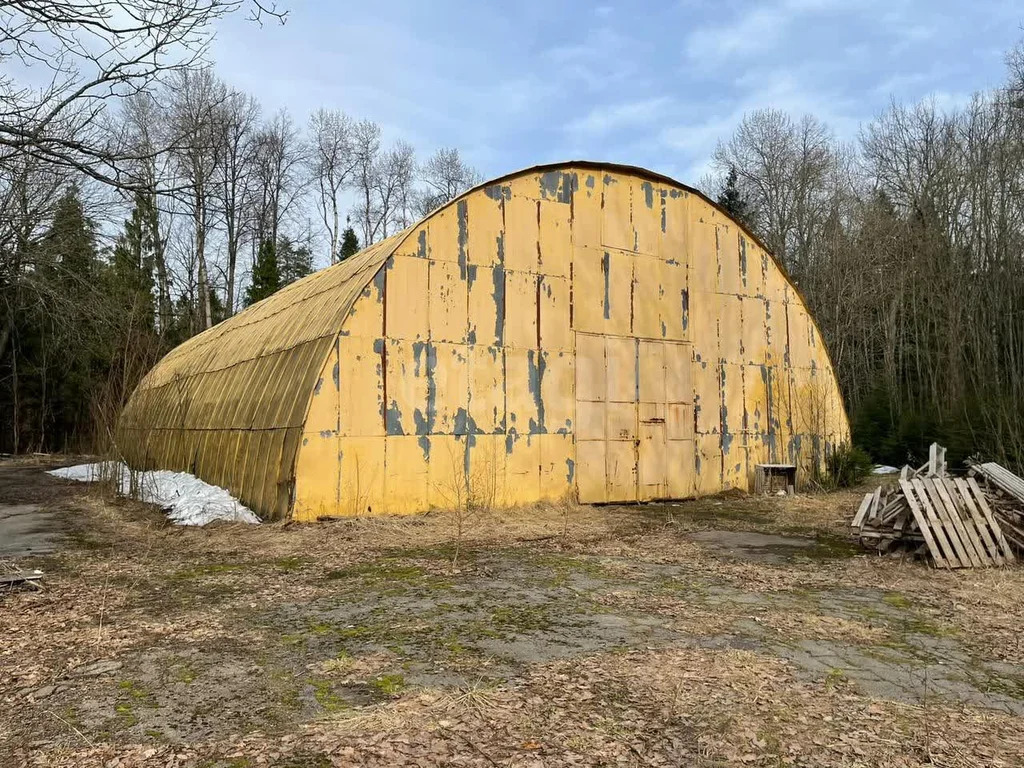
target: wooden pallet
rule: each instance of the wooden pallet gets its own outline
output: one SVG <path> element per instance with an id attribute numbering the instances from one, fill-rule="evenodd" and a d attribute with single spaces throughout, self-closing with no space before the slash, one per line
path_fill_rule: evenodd
<path id="1" fill-rule="evenodd" d="M 899 481 L 902 494 L 906 499 L 918 529 L 936 566 L 948 568 L 993 567 L 1014 562 L 1014 556 L 989 506 L 984 494 L 974 478 L 960 479 L 945 477 L 927 477 Z"/>

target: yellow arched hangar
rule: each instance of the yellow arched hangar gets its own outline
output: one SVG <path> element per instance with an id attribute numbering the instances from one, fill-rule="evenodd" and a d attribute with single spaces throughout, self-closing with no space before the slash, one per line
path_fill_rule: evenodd
<path id="1" fill-rule="evenodd" d="M 131 466 L 189 471 L 230 491 L 266 519 L 405 513 L 469 504 L 512 505 L 569 497 L 590 503 L 688 497 L 749 486 L 755 463 L 796 463 L 805 478 L 831 445 L 847 440 L 849 428 L 830 359 L 804 301 L 759 241 L 700 193 L 663 176 L 633 167 L 575 162 L 528 169 L 477 187 L 404 231 L 285 289 L 173 349 L 142 381 L 121 416 L 117 444 Z"/>

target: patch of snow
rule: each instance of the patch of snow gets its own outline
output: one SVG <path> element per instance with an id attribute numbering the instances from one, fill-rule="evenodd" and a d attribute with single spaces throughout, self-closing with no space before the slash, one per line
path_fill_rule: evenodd
<path id="1" fill-rule="evenodd" d="M 898 473 L 900 471 L 898 468 L 886 465 L 876 465 L 873 471 L 873 474 L 878 475 L 882 475 Z"/>
<path id="2" fill-rule="evenodd" d="M 258 524 L 258 517 L 222 488 L 211 485 L 190 474 L 163 470 L 134 473 L 136 493 L 132 494 L 132 472 L 121 462 L 102 462 L 91 464 L 84 464 L 48 471 L 51 475 L 66 479 L 88 482 L 109 479 L 117 481 L 121 495 L 133 495 L 144 501 L 158 505 L 166 511 L 169 519 L 175 524 L 202 526 L 214 521 L 244 522 Z"/>

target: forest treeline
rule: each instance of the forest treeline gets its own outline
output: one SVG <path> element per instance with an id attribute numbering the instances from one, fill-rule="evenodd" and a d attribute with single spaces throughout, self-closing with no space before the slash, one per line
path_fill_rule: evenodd
<path id="1" fill-rule="evenodd" d="M 912 105 L 895 104 L 863 128 L 854 144 L 841 144 L 823 122 L 812 116 L 791 116 L 768 108 L 747 115 L 731 137 L 720 142 L 714 155 L 715 174 L 704 185 L 725 207 L 748 224 L 778 257 L 810 304 L 835 363 L 852 424 L 853 440 L 878 462 L 922 464 L 933 439 L 948 447 L 951 462 L 976 453 L 1024 470 L 1024 55 L 1020 49 L 1008 55 L 1008 81 L 1000 88 L 974 95 L 965 105 L 942 109 L 931 100 Z"/>
<path id="2" fill-rule="evenodd" d="M 11 72 L 44 71 L 54 82 L 37 90 L 6 76 L 0 83 L 0 452 L 105 449 L 118 413 L 141 376 L 170 348 L 315 269 L 344 259 L 365 245 L 390 236 L 479 181 L 455 148 L 442 148 L 422 161 L 406 142 L 385 143 L 377 123 L 325 107 L 299 119 L 285 110 L 268 113 L 255 98 L 224 83 L 203 55 L 215 23 L 227 15 L 244 12 L 260 24 L 282 18 L 276 8 L 254 0 L 215 0 L 67 3 L 62 0 L 14 1 L 0 15 L 0 28 L 9 44 L 0 53 L 0 62 Z"/>
<path id="3" fill-rule="evenodd" d="M 216 22 L 235 13 L 250 17 L 253 37 L 284 14 L 261 0 L 12 0 L 0 15 L 0 52 L 0 299 L 0 452 L 107 449 L 117 414 L 142 374 L 171 347 L 316 268 L 336 261 L 403 228 L 480 180 L 455 148 L 443 149 L 421 161 L 405 142 L 386 143 L 377 124 L 329 108 L 301 116 L 269 111 L 218 77 L 205 52 Z M 748 114 L 713 155 L 715 174 L 703 187 L 756 232 L 783 263 L 812 308 L 834 359 L 858 444 L 880 462 L 920 461 L 932 439 L 946 444 L 954 461 L 974 451 L 1024 470 L 1024 55 L 1011 53 L 1006 84 L 956 107 L 893 104 L 845 145 L 819 119 L 766 109 Z"/>

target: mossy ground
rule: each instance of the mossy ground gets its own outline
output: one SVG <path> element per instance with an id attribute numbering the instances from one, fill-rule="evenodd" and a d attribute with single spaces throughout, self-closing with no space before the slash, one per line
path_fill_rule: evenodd
<path id="1" fill-rule="evenodd" d="M 793 764 L 792 744 L 815 765 L 895 764 L 908 755 L 936 756 L 938 764 L 964 766 L 977 743 L 1010 765 L 1023 755 L 1015 702 L 1024 699 L 1024 649 L 1018 643 L 1024 575 L 1016 571 L 953 574 L 865 555 L 844 538 L 857 493 L 756 499 L 739 495 L 635 507 L 537 507 L 475 518 L 456 548 L 452 521 L 442 513 L 400 520 L 351 520 L 307 526 L 171 528 L 147 508 L 91 494 L 63 498 L 62 485 L 40 474 L 38 485 L 74 513 L 74 535 L 47 562 L 47 590 L 3 594 L 0 631 L 18 643 L 0 651 L 0 694 L 21 705 L 0 711 L 0 764 L 101 765 L 116 757 L 125 765 L 179 765 L 474 764 L 564 763 Z M 713 547 L 715 531 L 783 538 L 771 547 Z M 864 755 L 843 751 L 841 736 L 868 723 L 878 732 L 857 742 Z M 922 678 L 933 692 L 937 674 L 947 684 L 943 696 L 915 699 Z M 117 662 L 116 671 L 91 676 L 80 671 L 99 661 Z M 946 723 L 943 743 L 934 738 L 936 720 Z M 39 703 L 31 695 L 48 685 L 55 689 Z"/>

